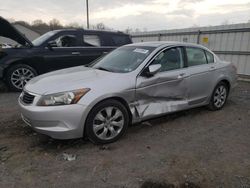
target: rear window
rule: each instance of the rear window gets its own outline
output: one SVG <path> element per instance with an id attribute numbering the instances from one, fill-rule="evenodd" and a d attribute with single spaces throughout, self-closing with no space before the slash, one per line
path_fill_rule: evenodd
<path id="1" fill-rule="evenodd" d="M 205 55 L 204 50 L 199 48 L 187 47 L 186 49 L 188 64 L 188 66 L 195 66 L 205 64 L 207 64 L 206 56 Z"/>
<path id="2" fill-rule="evenodd" d="M 130 41 L 129 37 L 125 35 L 126 36 L 119 35 L 116 35 L 112 36 L 112 39 L 114 43 L 116 46 L 120 46 L 130 43 Z"/>
<path id="3" fill-rule="evenodd" d="M 100 39 L 98 35 L 84 35 L 83 39 L 84 37 L 84 43 L 89 46 L 101 46 L 101 44 Z"/>

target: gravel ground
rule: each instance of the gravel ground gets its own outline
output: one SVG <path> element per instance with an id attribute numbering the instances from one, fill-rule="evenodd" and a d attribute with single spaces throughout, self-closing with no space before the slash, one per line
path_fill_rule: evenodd
<path id="1" fill-rule="evenodd" d="M 0 92 L 7 92 L 7 86 L 3 83 L 4 82 L 0 80 Z"/>
<path id="2" fill-rule="evenodd" d="M 96 146 L 82 139 L 63 141 L 54 140 L 34 132 L 21 121 L 17 104 L 18 93 L 0 93 L 0 187 L 99 187 L 160 188 L 181 187 L 235 188 L 250 188 L 250 83 L 240 81 L 238 86 L 232 94 L 223 110 L 212 112 L 203 107 L 177 113 L 169 115 L 130 127 L 126 135 L 115 143 L 103 146 Z"/>

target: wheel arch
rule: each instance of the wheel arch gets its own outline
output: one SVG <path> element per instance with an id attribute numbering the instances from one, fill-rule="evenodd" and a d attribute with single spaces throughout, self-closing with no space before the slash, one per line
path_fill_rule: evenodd
<path id="1" fill-rule="evenodd" d="M 129 116 L 129 120 L 131 124 L 132 120 L 132 113 L 126 100 L 123 98 L 119 96 L 111 96 L 100 100 L 93 105 L 91 105 L 91 108 L 89 112 L 88 111 L 88 115 L 94 107 L 100 103 L 106 101 L 111 100 L 115 100 L 119 102 L 125 107 L 128 112 Z"/>
<path id="2" fill-rule="evenodd" d="M 206 102 L 209 103 L 210 100 L 215 89 L 218 84 L 222 82 L 226 84 L 228 88 L 228 94 L 230 91 L 231 87 L 231 83 L 229 78 L 225 76 L 221 76 L 221 77 L 218 78 L 220 79 L 216 79 L 212 88 L 211 89 L 209 96 L 210 97 L 208 97 Z"/>
<path id="3" fill-rule="evenodd" d="M 12 67 L 16 65 L 22 64 L 27 65 L 31 67 L 35 70 L 38 75 L 40 74 L 39 69 L 31 63 L 28 61 L 26 61 L 22 59 L 17 59 L 19 60 L 15 60 L 11 62 L 8 62 L 8 66 L 4 69 L 3 73 L 3 77 L 5 80 L 6 76 L 6 75 L 9 70 Z"/>
<path id="4" fill-rule="evenodd" d="M 110 97 L 112 98 L 108 98 L 107 100 L 111 100 L 109 99 L 113 100 L 111 99 L 119 101 L 120 103 L 124 105 L 125 109 L 126 108 L 129 115 L 129 123 L 133 122 L 132 121 L 132 114 L 128 104 L 126 100 L 121 97 Z"/>
<path id="5" fill-rule="evenodd" d="M 223 103 L 221 107 L 216 107 L 214 106 L 214 102 L 210 102 L 213 101 L 213 96 L 215 91 L 219 84 L 223 84 L 222 83 L 226 85 L 227 89 L 227 93 L 226 97 L 227 98 L 228 97 L 231 86 L 229 79 L 223 78 L 219 80 L 218 81 L 216 84 L 210 97 L 209 96 L 208 108 L 213 111 L 216 110 L 217 110 L 221 109 L 224 105 L 226 103 L 226 98 L 225 100 L 224 104 Z"/>
<path id="6" fill-rule="evenodd" d="M 231 84 L 229 80 L 230 79 L 224 78 L 220 79 L 217 83 L 216 86 L 220 83 L 225 83 L 227 87 L 228 91 L 229 92 L 231 88 Z"/>
<path id="7" fill-rule="evenodd" d="M 210 100 L 214 91 L 214 90 L 218 84 L 222 82 L 226 84 L 228 88 L 228 93 L 229 93 L 231 88 L 231 84 L 228 78 L 224 77 L 222 77 L 222 78 L 218 80 L 214 86 L 214 87 L 209 96 L 210 96 L 209 99 Z"/>
<path id="8" fill-rule="evenodd" d="M 101 99 L 102 100 L 99 100 L 92 105 L 91 106 L 87 113 L 84 123 L 83 132 L 83 137 L 87 136 L 86 135 L 86 120 L 94 107 L 100 103 L 106 101 L 111 100 L 115 100 L 121 103 L 126 109 L 128 113 L 129 117 L 129 124 L 133 123 L 132 122 L 132 120 L 133 116 L 128 104 L 128 102 L 123 98 L 119 96 L 109 96 L 109 97 Z"/>

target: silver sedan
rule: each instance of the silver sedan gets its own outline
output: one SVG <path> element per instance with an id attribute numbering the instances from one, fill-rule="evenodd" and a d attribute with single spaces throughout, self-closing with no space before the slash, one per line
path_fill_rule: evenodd
<path id="1" fill-rule="evenodd" d="M 207 106 L 212 110 L 218 110 L 223 107 L 228 97 L 229 93 L 236 84 L 236 67 L 231 63 L 220 60 L 215 54 L 208 49 L 202 46 L 193 44 L 173 42 L 149 42 L 127 45 L 119 48 L 97 60 L 87 67 L 83 66 L 60 70 L 39 76 L 31 80 L 25 87 L 19 99 L 19 103 L 23 120 L 36 131 L 50 136 L 57 139 L 69 139 L 87 136 L 92 142 L 102 144 L 115 141 L 121 137 L 126 131 L 129 124 L 144 121 L 151 118 L 186 109 L 202 106 Z"/>

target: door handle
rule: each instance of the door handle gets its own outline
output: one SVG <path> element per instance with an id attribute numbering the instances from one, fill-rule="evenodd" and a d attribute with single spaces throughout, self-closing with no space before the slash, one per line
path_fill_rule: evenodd
<path id="1" fill-rule="evenodd" d="M 80 55 L 80 52 L 72 52 L 72 55 Z"/>
<path id="2" fill-rule="evenodd" d="M 180 80 L 184 78 L 185 74 L 186 73 L 180 73 L 177 78 L 177 79 L 181 79 Z"/>
<path id="3" fill-rule="evenodd" d="M 210 69 L 210 70 L 214 70 L 215 68 L 215 66 L 211 66 Z"/>

